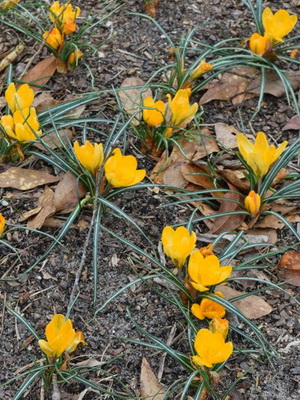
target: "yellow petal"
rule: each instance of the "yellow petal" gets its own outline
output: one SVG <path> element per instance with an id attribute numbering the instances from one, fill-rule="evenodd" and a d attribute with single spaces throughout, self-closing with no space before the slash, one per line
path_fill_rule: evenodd
<path id="1" fill-rule="evenodd" d="M 1 236 L 5 228 L 6 220 L 4 216 L 0 213 L 0 234 Z"/>
<path id="2" fill-rule="evenodd" d="M 48 342 L 44 340 L 39 340 L 38 343 L 41 349 L 49 358 L 53 358 L 55 356 L 54 353 L 53 349 L 49 346 Z"/>
<path id="3" fill-rule="evenodd" d="M 14 83 L 11 83 L 5 92 L 5 98 L 8 105 L 12 113 L 13 113 L 17 110 L 23 110 L 23 109 L 31 106 L 33 102 L 34 98 L 34 93 L 33 91 L 28 84 L 24 84 L 20 86 L 18 90 L 16 90 L 15 85 Z"/>
<path id="4" fill-rule="evenodd" d="M 161 124 L 164 120 L 164 115 L 166 107 L 166 106 L 163 101 L 159 100 L 155 102 L 154 101 L 152 97 L 147 97 L 144 99 L 143 106 L 144 106 L 143 113 L 143 118 L 146 123 L 150 126 L 157 126 Z"/>

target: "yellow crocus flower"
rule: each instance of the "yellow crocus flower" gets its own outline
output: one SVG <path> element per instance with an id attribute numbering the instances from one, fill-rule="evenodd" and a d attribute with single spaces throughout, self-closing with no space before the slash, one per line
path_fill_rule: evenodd
<path id="1" fill-rule="evenodd" d="M 247 197 L 245 199 L 244 203 L 247 210 L 253 217 L 256 217 L 258 215 L 261 205 L 261 199 L 260 195 L 253 190 L 251 190 Z"/>
<path id="2" fill-rule="evenodd" d="M 233 351 L 233 346 L 232 342 L 225 343 L 225 340 L 222 334 L 218 332 L 214 333 L 207 329 L 201 329 L 197 334 L 195 339 L 194 346 L 196 351 L 198 355 L 191 357 L 194 363 L 200 366 L 205 366 L 211 368 L 215 364 L 221 363 L 229 358 Z"/>
<path id="3" fill-rule="evenodd" d="M 170 257 L 177 268 L 182 268 L 188 256 L 189 256 L 194 249 L 196 244 L 196 236 L 195 232 L 189 232 L 188 229 L 182 226 L 178 227 L 175 231 L 171 226 L 167 226 L 163 229 L 162 236 L 162 242 L 164 251 L 168 257 Z"/>
<path id="4" fill-rule="evenodd" d="M 0 234 L 1 236 L 5 228 L 6 220 L 4 216 L 0 213 Z"/>
<path id="5" fill-rule="evenodd" d="M 73 70 L 78 64 L 79 59 L 82 58 L 83 54 L 79 49 L 75 49 L 68 57 L 67 64 L 68 64 L 68 68 L 69 70 Z"/>
<path id="6" fill-rule="evenodd" d="M 123 187 L 135 185 L 143 180 L 146 174 L 146 170 L 137 170 L 137 161 L 135 157 L 131 155 L 123 156 L 120 149 L 116 148 L 108 159 L 104 165 L 105 176 L 110 185 L 115 188 L 119 187 Z"/>
<path id="7" fill-rule="evenodd" d="M 5 99 L 11 112 L 13 113 L 18 110 L 22 110 L 25 108 L 31 107 L 32 104 L 34 99 L 34 92 L 27 83 L 20 86 L 18 90 L 16 90 L 15 84 L 11 83 L 5 92 Z"/>
<path id="8" fill-rule="evenodd" d="M 42 36 L 46 43 L 55 50 L 58 50 L 59 46 L 60 48 L 63 42 L 63 38 L 60 32 L 57 28 L 53 28 L 50 32 L 46 30 Z"/>
<path id="9" fill-rule="evenodd" d="M 19 3 L 20 0 L 2 0 L 0 6 L 0 10 L 7 10 L 9 8 L 13 7 L 18 3 Z"/>
<path id="10" fill-rule="evenodd" d="M 191 121 L 198 110 L 198 104 L 196 103 L 190 106 L 189 100 L 191 93 L 191 88 L 183 89 L 178 90 L 174 98 L 172 99 L 170 94 L 167 94 L 169 107 L 172 113 L 171 122 L 172 125 L 177 126 L 187 125 Z"/>
<path id="11" fill-rule="evenodd" d="M 194 69 L 190 72 L 190 77 L 191 79 L 195 79 L 197 78 L 206 72 L 210 71 L 213 67 L 213 65 L 206 62 L 204 61 L 206 60 L 201 60 L 200 64 Z"/>
<path id="12" fill-rule="evenodd" d="M 189 261 L 188 268 L 188 272 L 191 279 L 191 283 L 194 288 L 200 292 L 204 291 L 209 290 L 208 286 L 216 285 L 222 282 L 229 277 L 232 271 L 232 266 L 220 266 L 220 261 L 217 256 L 211 255 L 204 257 L 203 256 L 200 251 L 196 250 L 191 255 Z"/>
<path id="13" fill-rule="evenodd" d="M 32 108 L 26 108 L 21 111 L 16 111 L 13 116 L 9 115 L 3 116 L 0 121 L 1 124 L 7 135 L 19 141 L 25 141 L 36 140 L 36 135 L 39 136 L 43 133 L 39 129 L 39 124 L 38 120 L 36 116 L 36 112 L 35 108 L 31 107 Z"/>
<path id="14" fill-rule="evenodd" d="M 60 314 L 56 314 L 48 324 L 45 331 L 47 341 L 42 339 L 38 343 L 41 349 L 49 358 L 54 359 L 58 358 L 65 352 L 70 353 L 75 351 L 79 343 L 86 344 L 83 335 L 81 331 L 76 332 L 73 328 L 71 320 L 69 319 L 66 320 L 64 315 Z"/>
<path id="15" fill-rule="evenodd" d="M 209 330 L 214 333 L 221 333 L 225 341 L 228 334 L 229 328 L 229 323 L 227 319 L 216 316 L 210 321 L 209 326 Z"/>
<path id="16" fill-rule="evenodd" d="M 153 98 L 149 96 L 144 99 L 143 104 L 144 107 L 143 112 L 143 118 L 147 125 L 152 126 L 157 126 L 161 124 L 164 120 L 164 116 L 166 108 L 166 106 L 164 102 L 160 100 L 159 100 L 155 102 Z"/>
<path id="17" fill-rule="evenodd" d="M 52 22 L 54 22 L 61 33 L 67 35 L 72 33 L 76 31 L 76 26 L 75 22 L 76 18 L 80 15 L 81 11 L 79 7 L 75 7 L 74 10 L 71 4 L 65 5 L 60 6 L 59 1 L 55 1 L 50 8 L 49 17 Z"/>
<path id="18" fill-rule="evenodd" d="M 246 162 L 252 169 L 256 176 L 260 179 L 266 175 L 269 170 L 271 165 L 277 160 L 284 150 L 288 143 L 289 142 L 285 141 L 276 149 L 274 145 L 269 146 L 266 136 L 263 132 L 258 132 L 254 145 L 242 134 L 238 134 L 237 139 L 238 148 L 241 154 Z"/>
<path id="19" fill-rule="evenodd" d="M 261 36 L 260 34 L 256 33 L 254 33 L 251 37 L 249 41 L 249 47 L 252 52 L 260 56 L 263 56 L 270 48 L 271 50 L 271 44 L 270 39 L 268 35 Z"/>
<path id="20" fill-rule="evenodd" d="M 74 151 L 77 158 L 81 165 L 89 170 L 93 174 L 95 174 L 103 163 L 104 160 L 103 145 L 98 143 L 92 144 L 87 140 L 84 145 L 79 145 L 78 141 L 75 141 L 74 146 Z"/>
<path id="21" fill-rule="evenodd" d="M 265 34 L 270 36 L 274 44 L 283 41 L 283 37 L 290 33 L 294 27 L 297 22 L 298 18 L 296 15 L 290 15 L 287 11 L 282 9 L 278 11 L 274 14 L 269 7 L 263 11 L 262 16 L 262 22 L 265 30 Z"/>
<path id="22" fill-rule="evenodd" d="M 197 318 L 201 320 L 205 319 L 206 318 L 211 319 L 216 317 L 220 317 L 221 318 L 225 316 L 226 312 L 226 311 L 225 307 L 221 305 L 210 299 L 204 298 L 201 301 L 200 305 L 196 303 L 192 305 L 191 310 L 192 314 Z M 217 295 L 221 297 L 225 297 L 224 296 L 221 292 L 215 292 L 214 295 Z"/>

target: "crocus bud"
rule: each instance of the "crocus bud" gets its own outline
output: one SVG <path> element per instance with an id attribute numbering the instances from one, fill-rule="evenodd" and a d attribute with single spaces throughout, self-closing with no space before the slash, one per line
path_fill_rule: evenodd
<path id="1" fill-rule="evenodd" d="M 260 195 L 253 190 L 252 190 L 245 199 L 245 201 L 244 203 L 247 210 L 252 216 L 254 219 L 258 214 L 260 209 L 261 203 L 261 199 Z"/>
<path id="2" fill-rule="evenodd" d="M 269 39 L 268 35 L 261 36 L 260 34 L 256 33 L 254 33 L 251 37 L 249 41 L 249 47 L 252 52 L 260 56 L 263 56 L 270 48 L 271 50 L 271 43 Z"/>

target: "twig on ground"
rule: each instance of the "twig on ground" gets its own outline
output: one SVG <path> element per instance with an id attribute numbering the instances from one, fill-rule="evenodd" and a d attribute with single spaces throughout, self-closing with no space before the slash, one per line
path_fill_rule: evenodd
<path id="1" fill-rule="evenodd" d="M 161 359 L 159 365 L 158 373 L 157 374 L 157 378 L 159 382 L 161 381 L 163 374 L 165 361 L 167 354 L 168 353 L 164 352 L 161 357 Z M 166 343 L 170 347 L 174 339 L 176 331 L 176 323 L 174 323 Z"/>
<path id="2" fill-rule="evenodd" d="M 6 291 L 3 296 L 3 306 L 1 320 L 0 336 L 0 340 L 2 338 L 4 323 L 4 319 L 6 307 L 6 302 L 7 296 Z"/>

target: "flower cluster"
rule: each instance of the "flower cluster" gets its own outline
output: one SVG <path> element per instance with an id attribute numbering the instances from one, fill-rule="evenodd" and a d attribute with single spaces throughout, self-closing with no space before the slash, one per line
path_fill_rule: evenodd
<path id="1" fill-rule="evenodd" d="M 137 170 L 137 160 L 133 155 L 123 156 L 120 149 L 116 148 L 104 164 L 104 171 L 107 182 L 114 188 L 128 186 L 132 186 L 142 181 L 146 174 L 146 170 Z M 74 144 L 74 151 L 77 158 L 81 165 L 88 170 L 91 174 L 95 175 L 103 164 L 104 161 L 103 144 L 92 144 L 86 140 L 85 144 L 80 146 L 77 141 Z"/>
<path id="2" fill-rule="evenodd" d="M 291 32 L 297 22 L 298 19 L 296 15 L 290 15 L 287 11 L 282 9 L 278 11 L 274 14 L 269 7 L 263 11 L 262 16 L 262 22 L 264 29 L 264 34 L 263 36 L 258 33 L 254 33 L 251 37 L 249 41 L 249 47 L 252 52 L 261 56 L 265 56 L 272 48 L 275 45 L 282 42 L 284 37 Z"/>
<path id="3" fill-rule="evenodd" d="M 66 41 L 68 36 L 76 32 L 77 26 L 75 22 L 77 17 L 80 15 L 81 11 L 79 7 L 72 8 L 74 7 L 70 4 L 60 5 L 59 1 L 55 1 L 50 8 L 49 13 L 49 19 L 56 25 L 49 31 L 45 31 L 42 36 L 46 44 L 48 44 L 57 58 L 58 64 L 57 68 L 59 72 L 65 72 L 68 70 L 72 70 L 75 68 L 83 54 L 76 46 L 77 45 L 66 46 Z"/>
<path id="4" fill-rule="evenodd" d="M 196 236 L 195 232 L 189 232 L 185 227 L 181 226 L 174 230 L 171 226 L 166 226 L 162 233 L 162 241 L 164 252 L 169 256 L 176 267 L 182 269 L 188 257 L 189 259 L 187 268 L 188 272 L 188 279 L 194 289 L 200 292 L 206 292 L 211 290 L 210 288 L 225 281 L 230 275 L 232 271 L 232 266 L 220 266 L 220 261 L 217 256 L 213 254 L 211 245 L 201 249 L 195 249 L 196 243 Z M 232 342 L 225 343 L 229 328 L 228 320 L 223 318 L 226 313 L 225 307 L 210 299 L 206 298 L 202 298 L 200 304 L 196 303 L 192 304 L 191 311 L 194 316 L 202 320 L 206 318 L 212 319 L 208 329 L 200 329 L 196 336 L 194 345 L 197 355 L 192 357 L 194 363 L 200 366 L 205 366 L 210 368 L 215 364 L 225 361 L 233 352 L 233 347 Z M 223 297 L 222 292 L 214 292 L 214 296 Z"/>
<path id="5" fill-rule="evenodd" d="M 35 108 L 32 105 L 34 98 L 34 93 L 28 84 L 23 84 L 17 90 L 14 83 L 11 83 L 5 92 L 5 98 L 8 106 L 12 114 L 2 116 L 0 122 L 1 127 L 7 136 L 20 142 L 24 142 L 34 140 L 42 134 L 37 117 Z"/>

